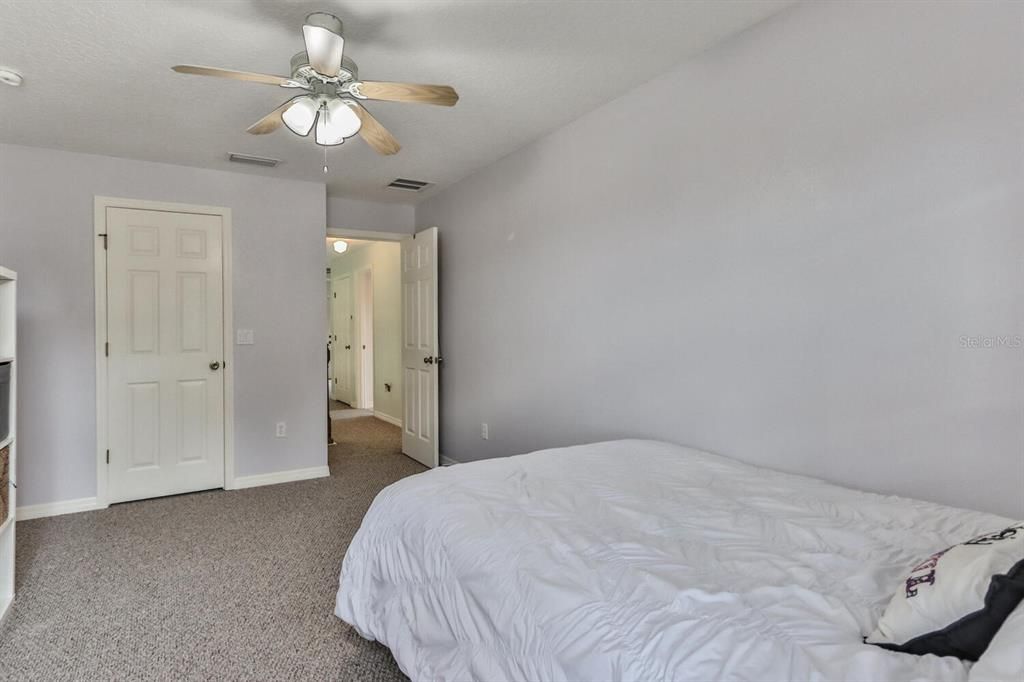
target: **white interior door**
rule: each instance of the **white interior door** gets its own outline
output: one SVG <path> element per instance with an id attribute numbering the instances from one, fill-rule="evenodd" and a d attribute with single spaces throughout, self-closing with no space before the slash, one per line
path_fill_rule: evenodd
<path id="1" fill-rule="evenodd" d="M 108 430 L 109 436 L 108 501 L 116 502 L 224 487 L 224 450 L 223 228 L 220 216 L 131 209 L 109 208 L 107 212 Z"/>
<path id="2" fill-rule="evenodd" d="M 355 397 L 354 390 L 353 342 L 352 287 L 351 275 L 334 280 L 334 290 L 332 323 L 334 336 L 333 361 L 335 374 L 334 379 L 334 399 L 354 406 Z"/>
<path id="3" fill-rule="evenodd" d="M 328 277 L 326 284 L 326 313 L 328 321 L 328 325 L 327 344 L 329 349 L 327 365 L 327 370 L 328 390 L 329 398 L 333 398 L 334 368 L 334 361 L 333 357 L 334 353 L 333 314 L 333 281 Z"/>
<path id="4" fill-rule="evenodd" d="M 438 429 L 438 367 L 439 363 L 437 303 L 438 299 L 437 228 L 433 227 L 403 240 L 401 246 L 402 310 L 404 405 L 402 448 L 404 453 L 429 467 L 437 467 L 439 462 Z"/>
<path id="5" fill-rule="evenodd" d="M 357 401 L 353 406 L 363 409 L 373 409 L 374 401 L 374 337 L 373 332 L 374 322 L 373 299 L 373 270 L 368 267 L 357 272 L 355 276 L 355 336 L 353 346 L 356 357 L 355 365 L 356 369 L 355 390 Z"/>

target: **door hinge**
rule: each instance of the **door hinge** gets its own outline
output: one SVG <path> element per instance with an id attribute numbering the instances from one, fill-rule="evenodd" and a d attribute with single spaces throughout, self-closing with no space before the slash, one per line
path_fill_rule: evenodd
<path id="1" fill-rule="evenodd" d="M 105 357 L 109 357 L 109 346 L 110 346 L 109 342 L 105 342 Z"/>
<path id="2" fill-rule="evenodd" d="M 334 291 L 333 296 L 336 300 L 337 296 L 336 291 L 335 293 Z"/>
<path id="3" fill-rule="evenodd" d="M 106 451 L 106 463 L 109 464 L 110 462 L 110 451 L 108 448 Z"/>
<path id="4" fill-rule="evenodd" d="M 103 246 L 104 250 L 108 250 L 108 241 L 109 235 L 106 233 L 102 233 L 97 236 L 99 236 L 103 238 Z"/>

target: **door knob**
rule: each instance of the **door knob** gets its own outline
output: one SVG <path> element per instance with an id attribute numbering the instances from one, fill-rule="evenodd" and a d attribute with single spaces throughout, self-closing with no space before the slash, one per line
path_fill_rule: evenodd
<path id="1" fill-rule="evenodd" d="M 216 361 L 209 363 L 209 365 L 210 369 L 215 371 L 219 369 L 220 367 L 220 362 Z"/>
<path id="2" fill-rule="evenodd" d="M 423 359 L 424 363 L 429 365 L 434 363 L 434 358 L 429 356 Z"/>
<path id="3" fill-rule="evenodd" d="M 346 345 L 345 348 L 346 350 L 350 350 L 351 349 L 351 345 Z"/>

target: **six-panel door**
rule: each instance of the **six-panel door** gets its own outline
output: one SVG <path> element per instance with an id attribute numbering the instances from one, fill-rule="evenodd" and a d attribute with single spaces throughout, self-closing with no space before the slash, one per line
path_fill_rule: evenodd
<path id="1" fill-rule="evenodd" d="M 108 364 L 109 502 L 118 502 L 220 487 L 224 486 L 224 422 L 222 221 L 219 216 L 147 210 L 107 208 L 107 287 L 109 358 Z"/>
<path id="2" fill-rule="evenodd" d="M 404 398 L 402 451 L 430 468 L 439 465 L 438 435 L 438 370 L 437 267 L 437 228 L 430 228 L 401 242 L 403 384 Z"/>
<path id="3" fill-rule="evenodd" d="M 334 368 L 334 393 L 332 398 L 355 407 L 353 354 L 352 345 L 353 340 L 352 317 L 352 280 L 350 275 L 333 280 L 332 321 L 334 340 L 332 351 L 332 357 Z"/>

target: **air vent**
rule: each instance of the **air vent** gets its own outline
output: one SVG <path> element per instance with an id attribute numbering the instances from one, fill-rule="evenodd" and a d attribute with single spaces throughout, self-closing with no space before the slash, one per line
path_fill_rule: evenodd
<path id="1" fill-rule="evenodd" d="M 418 192 L 429 186 L 431 183 L 422 181 L 397 178 L 386 186 L 388 187 L 408 191 Z"/>
<path id="2" fill-rule="evenodd" d="M 266 167 L 276 167 L 280 162 L 280 160 L 266 157 L 262 157 L 236 153 L 229 153 L 228 156 L 229 161 L 239 163 L 263 166 Z"/>

